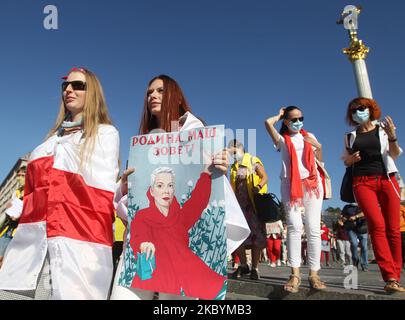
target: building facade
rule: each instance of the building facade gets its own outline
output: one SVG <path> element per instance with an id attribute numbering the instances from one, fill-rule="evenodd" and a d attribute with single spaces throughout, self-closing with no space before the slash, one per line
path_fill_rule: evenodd
<path id="1" fill-rule="evenodd" d="M 26 168 L 30 154 L 28 154 L 18 159 L 15 164 L 1 184 L 0 189 L 0 214 L 3 214 L 6 209 L 6 205 L 11 199 L 17 188 L 18 184 L 17 174 L 22 168 Z"/>

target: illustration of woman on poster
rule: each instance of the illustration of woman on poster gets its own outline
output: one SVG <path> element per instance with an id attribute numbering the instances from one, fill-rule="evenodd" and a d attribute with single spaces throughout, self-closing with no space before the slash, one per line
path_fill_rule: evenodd
<path id="1" fill-rule="evenodd" d="M 168 167 L 160 167 L 154 170 L 151 176 L 151 185 L 147 192 L 150 206 L 137 212 L 131 224 L 130 233 L 130 244 L 136 257 L 137 253 L 144 253 L 149 262 L 155 257 L 156 267 L 150 279 L 144 280 L 137 274 L 134 278 L 132 284 L 133 288 L 156 291 L 205 299 L 214 299 L 225 285 L 226 277 L 219 275 L 203 262 L 189 247 L 189 236 L 188 232 L 198 220 L 205 209 L 208 205 L 211 193 L 211 172 L 206 165 L 188 201 L 181 207 L 174 195 L 175 189 L 175 178 L 173 170 Z"/>

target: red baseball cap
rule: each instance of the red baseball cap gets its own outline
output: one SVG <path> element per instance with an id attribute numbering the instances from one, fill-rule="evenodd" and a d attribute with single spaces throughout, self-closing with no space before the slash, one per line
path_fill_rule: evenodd
<path id="1" fill-rule="evenodd" d="M 67 79 L 69 74 L 72 72 L 76 71 L 84 73 L 86 72 L 86 69 L 82 67 L 78 68 L 76 67 L 74 67 L 69 71 L 67 76 L 63 76 L 61 79 L 65 80 Z"/>

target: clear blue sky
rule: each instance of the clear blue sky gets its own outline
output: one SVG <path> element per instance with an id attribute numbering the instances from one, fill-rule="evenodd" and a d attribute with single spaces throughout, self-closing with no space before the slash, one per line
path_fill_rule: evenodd
<path id="1" fill-rule="evenodd" d="M 335 24 L 345 4 L 364 5 L 359 22 L 359 35 L 371 49 L 367 63 L 374 96 L 382 107 L 384 115 L 390 114 L 397 124 L 399 141 L 405 146 L 404 121 L 405 64 L 403 56 L 405 49 L 405 1 L 365 1 L 352 3 L 338 0 L 285 1 L 261 0 L 250 1 L 242 0 L 170 0 L 119 0 L 113 1 L 77 0 L 65 1 L 1 0 L 0 5 L 0 99 L 1 108 L 0 143 L 1 154 L 0 169 L 0 181 L 4 178 L 19 157 L 31 150 L 41 142 L 54 122 L 59 106 L 61 77 L 73 66 L 84 66 L 97 73 L 103 85 L 112 117 L 121 137 L 121 157 L 124 164 L 128 156 L 129 138 L 137 133 L 147 82 L 155 75 L 165 73 L 175 78 L 181 85 L 195 114 L 202 117 L 210 124 L 224 124 L 230 129 L 257 129 L 257 154 L 263 161 L 270 178 L 270 190 L 279 194 L 280 153 L 275 152 L 263 124 L 265 118 L 276 113 L 281 105 L 299 105 L 305 114 L 305 128 L 315 134 L 323 144 L 326 166 L 332 177 L 335 199 L 325 202 L 324 206 L 342 206 L 338 194 L 344 168 L 339 158 L 343 148 L 343 135 L 348 129 L 343 120 L 347 102 L 357 95 L 351 65 L 340 49 L 348 45 L 347 31 Z M 59 11 L 59 29 L 55 31 L 44 30 L 44 7 L 48 4 L 56 5 Z M 405 176 L 405 156 L 396 161 Z"/>

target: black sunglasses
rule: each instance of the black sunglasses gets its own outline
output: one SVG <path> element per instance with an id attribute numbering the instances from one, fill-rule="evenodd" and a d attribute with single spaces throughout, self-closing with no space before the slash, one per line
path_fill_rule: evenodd
<path id="1" fill-rule="evenodd" d="M 365 106 L 358 106 L 354 108 L 351 110 L 352 115 L 353 114 L 355 114 L 357 110 L 362 111 L 366 110 L 367 109 L 369 108 Z"/>
<path id="2" fill-rule="evenodd" d="M 290 121 L 294 123 L 298 121 L 303 122 L 304 121 L 304 117 L 298 117 L 300 118 L 295 118 L 289 119 Z"/>
<path id="3" fill-rule="evenodd" d="M 86 83 L 82 81 L 77 80 L 75 81 L 64 81 L 62 84 L 62 92 L 66 91 L 67 87 L 70 85 L 71 85 L 73 90 L 85 91 L 86 89 Z"/>

